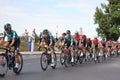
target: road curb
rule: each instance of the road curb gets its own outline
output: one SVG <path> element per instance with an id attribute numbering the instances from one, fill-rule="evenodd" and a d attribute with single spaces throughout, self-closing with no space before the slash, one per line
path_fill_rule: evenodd
<path id="1" fill-rule="evenodd" d="M 19 52 L 23 55 L 38 55 L 44 53 L 42 51 L 40 52 Z M 57 51 L 54 53 L 60 54 L 62 52 Z"/>

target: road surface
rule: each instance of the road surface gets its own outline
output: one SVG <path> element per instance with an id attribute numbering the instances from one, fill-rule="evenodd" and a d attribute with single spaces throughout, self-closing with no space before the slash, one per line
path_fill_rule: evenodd
<path id="1" fill-rule="evenodd" d="M 78 64 L 78 65 L 71 67 L 73 66 L 68 66 L 70 67 L 66 68 L 59 63 L 59 54 L 58 57 L 58 63 L 56 69 L 53 70 L 51 67 L 47 67 L 49 68 L 45 71 L 42 70 L 40 64 L 40 55 L 25 55 L 23 56 L 24 60 L 24 63 L 22 71 L 20 75 L 17 75 L 12 72 L 13 71 L 8 71 L 7 75 L 6 76 L 2 78 L 0 76 L 0 80 L 120 80 L 120 57 L 116 57 L 114 58 L 108 59 L 102 63 L 96 63 L 96 64 L 93 62 L 86 62 L 82 64 Z"/>

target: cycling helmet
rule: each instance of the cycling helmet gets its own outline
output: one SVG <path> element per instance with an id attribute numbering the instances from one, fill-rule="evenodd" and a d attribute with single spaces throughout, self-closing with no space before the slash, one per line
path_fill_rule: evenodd
<path id="1" fill-rule="evenodd" d="M 86 38 L 86 35 L 84 35 L 82 36 Z"/>
<path id="2" fill-rule="evenodd" d="M 66 33 L 71 33 L 70 30 L 67 30 Z"/>
<path id="3" fill-rule="evenodd" d="M 11 28 L 11 23 L 10 25 L 9 23 L 5 25 L 4 28 L 5 30 L 9 28 Z"/>
<path id="4" fill-rule="evenodd" d="M 50 32 L 46 29 L 44 29 L 43 32 L 43 34 Z"/>
<path id="5" fill-rule="evenodd" d="M 97 39 L 97 36 L 95 36 L 94 39 Z"/>
<path id="6" fill-rule="evenodd" d="M 65 34 L 67 33 L 62 33 L 63 36 L 67 35 Z"/>
<path id="7" fill-rule="evenodd" d="M 76 30 L 75 34 L 79 34 L 78 30 L 77 32 Z"/>

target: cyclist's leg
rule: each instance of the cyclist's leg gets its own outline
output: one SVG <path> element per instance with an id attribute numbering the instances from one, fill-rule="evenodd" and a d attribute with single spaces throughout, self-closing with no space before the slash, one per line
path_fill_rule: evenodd
<path id="1" fill-rule="evenodd" d="M 71 62 L 74 62 L 74 58 L 75 50 L 75 45 L 73 45 L 70 51 L 71 51 Z"/>
<path id="2" fill-rule="evenodd" d="M 110 56 L 110 48 L 112 47 L 108 46 L 107 49 L 107 55 Z"/>
<path id="3" fill-rule="evenodd" d="M 86 47 L 86 60 L 90 59 L 90 47 Z"/>
<path id="4" fill-rule="evenodd" d="M 94 55 L 95 62 L 97 59 L 97 47 L 94 47 L 93 51 Z"/>
<path id="5" fill-rule="evenodd" d="M 16 40 L 18 41 L 15 41 L 14 48 L 14 53 L 15 59 L 16 65 L 15 63 L 15 68 L 18 68 L 19 64 L 19 59 L 18 54 L 20 46 L 20 40 Z"/>
<path id="6" fill-rule="evenodd" d="M 82 46 L 77 47 L 82 51 L 81 56 L 85 55 L 84 54 L 84 47 Z"/>
<path id="7" fill-rule="evenodd" d="M 4 48 L 7 48 L 10 44 L 10 42 L 7 42 L 4 44 Z M 5 52 L 6 54 L 6 49 Z"/>
<path id="8" fill-rule="evenodd" d="M 50 49 L 51 58 L 52 62 L 51 60 L 51 66 L 52 66 L 56 65 L 53 63 L 55 62 L 54 59 L 55 58 L 54 53 L 54 46 L 51 46 Z"/>

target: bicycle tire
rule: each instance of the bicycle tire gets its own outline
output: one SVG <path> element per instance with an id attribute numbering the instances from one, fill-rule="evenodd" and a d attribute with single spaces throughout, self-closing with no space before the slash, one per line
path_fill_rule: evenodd
<path id="1" fill-rule="evenodd" d="M 71 62 L 70 57 L 69 51 L 66 51 L 65 54 L 65 59 L 64 66 L 67 67 L 70 65 L 70 60 Z"/>
<path id="2" fill-rule="evenodd" d="M 3 77 L 7 74 L 8 68 L 8 62 L 6 57 L 4 53 L 0 54 L 0 68 L 3 68 L 6 69 L 1 71 L 1 69 L 0 70 L 0 76 Z"/>
<path id="3" fill-rule="evenodd" d="M 57 56 L 55 52 L 54 55 L 54 61 L 55 65 L 50 67 L 52 67 L 52 69 L 55 69 L 57 64 Z"/>
<path id="4" fill-rule="evenodd" d="M 79 56 L 79 63 L 82 64 L 83 62 L 83 55 L 82 51 L 80 51 Z"/>
<path id="5" fill-rule="evenodd" d="M 40 61 L 41 67 L 43 71 L 47 71 L 46 70 L 48 66 L 48 58 L 46 53 L 42 53 L 41 56 Z M 46 63 L 45 67 L 43 63 L 44 62 Z"/>
<path id="6" fill-rule="evenodd" d="M 64 65 L 65 59 L 64 57 L 65 55 L 62 51 L 60 54 L 60 61 L 61 65 Z M 64 56 L 62 55 L 64 54 Z M 63 62 L 63 60 L 64 60 L 64 61 Z"/>
<path id="7" fill-rule="evenodd" d="M 19 68 L 17 70 L 15 67 L 15 57 L 12 59 L 14 59 L 13 62 L 14 66 L 13 67 L 13 72 L 17 74 L 21 74 L 20 73 L 23 67 L 23 58 L 21 54 L 22 53 L 18 53 L 19 61 Z"/>

